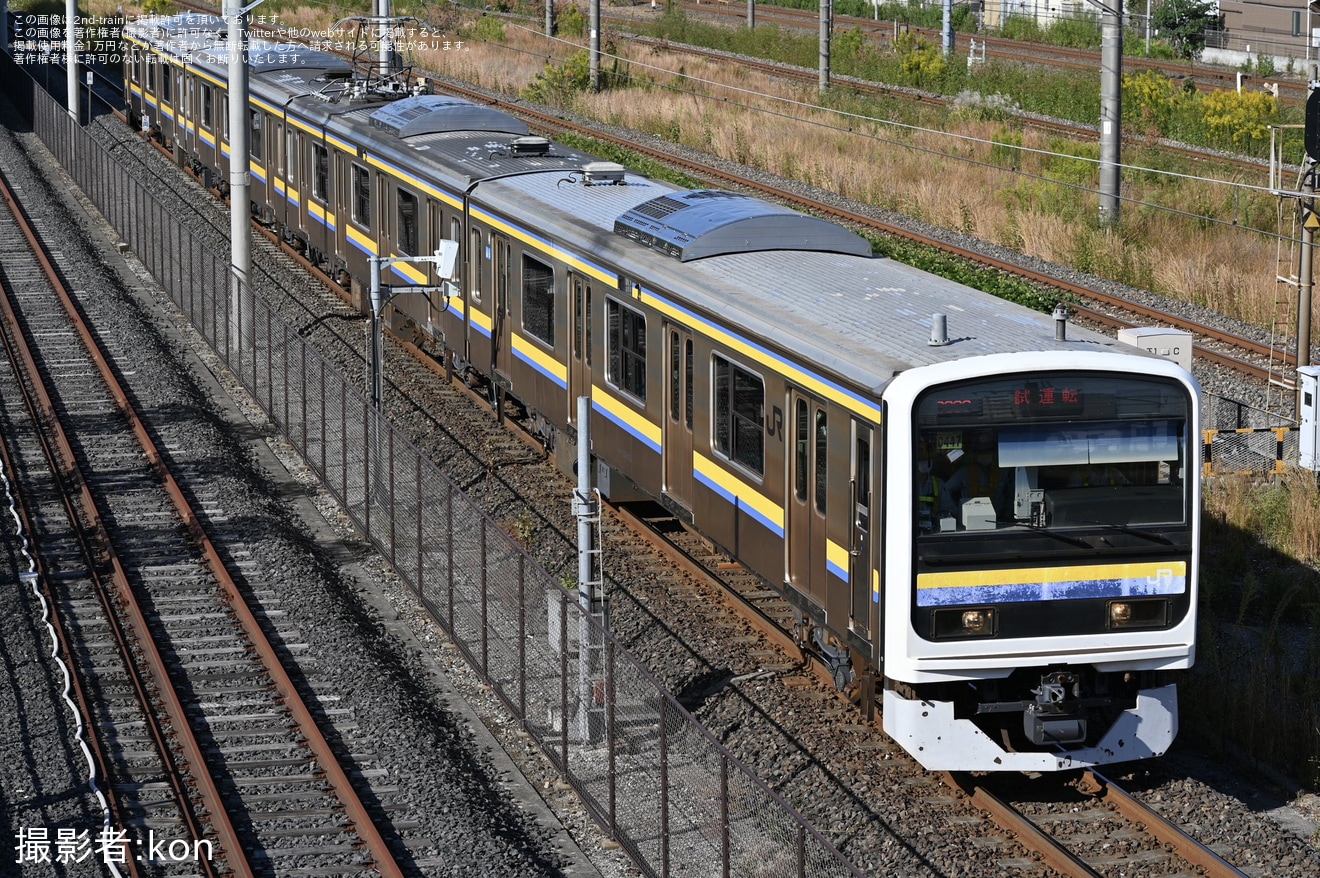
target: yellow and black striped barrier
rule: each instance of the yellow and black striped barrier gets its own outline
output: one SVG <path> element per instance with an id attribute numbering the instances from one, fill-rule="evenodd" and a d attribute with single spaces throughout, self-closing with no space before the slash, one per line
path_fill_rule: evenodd
<path id="1" fill-rule="evenodd" d="M 1298 427 L 1273 427 L 1269 428 L 1245 428 L 1230 430 L 1204 430 L 1203 476 L 1235 474 L 1242 475 L 1266 474 L 1279 475 L 1285 473 L 1285 461 L 1298 459 Z"/>

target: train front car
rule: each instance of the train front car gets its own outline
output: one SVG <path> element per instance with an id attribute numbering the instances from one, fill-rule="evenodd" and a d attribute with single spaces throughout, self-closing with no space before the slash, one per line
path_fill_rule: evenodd
<path id="1" fill-rule="evenodd" d="M 914 369 L 897 377 L 885 391 L 889 452 L 886 486 L 884 729 L 928 768 L 944 770 L 1058 770 L 1153 757 L 1166 752 L 1177 731 L 1176 687 L 1166 672 L 1189 668 L 1194 660 L 1200 495 L 1194 439 L 1198 435 L 1199 395 L 1194 378 L 1174 364 L 1133 355 L 1055 351 L 979 357 Z"/>

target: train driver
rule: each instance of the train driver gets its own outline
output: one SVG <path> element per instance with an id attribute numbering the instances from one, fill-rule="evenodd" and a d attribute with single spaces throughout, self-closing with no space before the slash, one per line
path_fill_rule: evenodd
<path id="1" fill-rule="evenodd" d="M 959 520 L 959 524 L 966 525 L 961 520 L 963 502 L 979 497 L 989 498 L 994 507 L 997 520 L 1004 518 L 1006 509 L 1010 509 L 1009 494 L 1013 486 L 1011 474 L 1005 477 L 1005 471 L 998 466 L 996 444 L 993 435 L 983 430 L 970 435 L 965 443 L 959 467 L 949 478 L 944 486 L 947 496 L 947 507 Z"/>
<path id="2" fill-rule="evenodd" d="M 943 481 L 934 472 L 929 448 L 924 442 L 920 444 L 917 467 L 918 529 L 920 533 L 934 533 L 940 530 L 941 518 L 945 516 L 949 510 L 948 497 Z"/>

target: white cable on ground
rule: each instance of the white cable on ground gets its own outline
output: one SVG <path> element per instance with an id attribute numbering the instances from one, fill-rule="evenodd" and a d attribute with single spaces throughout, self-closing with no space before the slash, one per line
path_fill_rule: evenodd
<path id="1" fill-rule="evenodd" d="M 37 563 L 30 550 L 30 544 L 17 509 L 17 504 L 3 460 L 0 460 L 0 481 L 3 485 L 9 513 L 14 521 L 17 536 L 20 541 L 20 551 L 27 561 L 28 571 L 20 574 L 19 580 L 29 582 L 33 595 L 40 601 L 42 608 L 42 621 L 45 625 L 51 642 L 50 655 L 58 664 L 64 679 L 62 696 L 75 720 L 75 737 L 86 760 L 89 774 L 89 786 L 100 804 L 103 816 L 102 837 L 108 839 L 113 828 L 111 810 L 97 782 L 97 769 L 89 747 L 84 737 L 84 719 L 71 697 L 71 673 L 60 655 L 58 637 L 51 619 L 49 607 L 39 588 L 40 575 L 37 571 Z M 115 878 L 122 878 L 122 874 L 113 863 L 107 860 L 106 864 Z"/>

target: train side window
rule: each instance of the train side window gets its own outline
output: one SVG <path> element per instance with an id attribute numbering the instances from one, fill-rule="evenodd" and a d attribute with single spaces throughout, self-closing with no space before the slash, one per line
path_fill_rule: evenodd
<path id="1" fill-rule="evenodd" d="M 370 228 L 370 177 L 368 169 L 356 164 L 351 165 L 352 205 L 352 221 L 364 227 Z"/>
<path id="2" fill-rule="evenodd" d="M 252 158 L 260 160 L 263 156 L 263 115 L 260 111 L 249 109 L 250 125 L 250 136 L 249 151 Z"/>
<path id="3" fill-rule="evenodd" d="M 416 195 L 400 187 L 397 191 L 397 217 L 398 225 L 396 242 L 399 250 L 403 255 L 414 255 L 418 253 L 418 217 L 417 212 L 418 200 Z"/>
<path id="4" fill-rule="evenodd" d="M 554 300 L 554 276 L 552 267 L 524 254 L 522 262 L 523 291 L 522 314 L 523 327 L 530 334 L 553 348 L 555 343 L 554 334 L 555 305 Z"/>
<path id="5" fill-rule="evenodd" d="M 759 474 L 764 473 L 764 384 L 761 377 L 739 367 L 719 355 L 714 355 L 714 418 L 715 450 L 723 456 Z"/>
<path id="6" fill-rule="evenodd" d="M 201 97 L 200 120 L 202 126 L 209 130 L 213 128 L 213 91 L 211 85 L 203 83 L 201 86 Z"/>
<path id="7" fill-rule="evenodd" d="M 646 400 L 646 337 L 645 316 L 612 298 L 607 298 L 606 306 L 607 328 L 607 353 L 606 378 L 610 384 L 627 392 L 642 402 Z"/>
<path id="8" fill-rule="evenodd" d="M 827 465 L 828 453 L 827 416 L 824 408 L 817 408 L 815 418 L 815 484 L 814 489 L 816 510 L 822 515 L 826 514 Z"/>
<path id="9" fill-rule="evenodd" d="M 312 196 L 323 203 L 327 200 L 329 173 L 329 155 L 326 147 L 320 144 L 313 143 L 312 150 L 313 171 L 312 176 Z"/>

